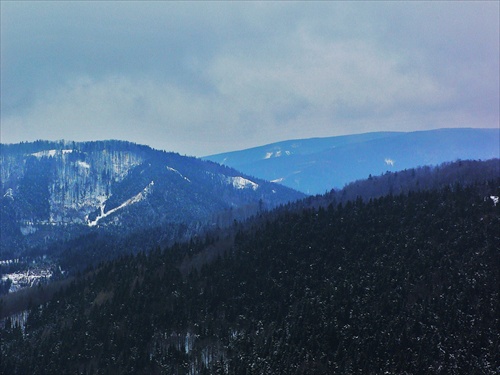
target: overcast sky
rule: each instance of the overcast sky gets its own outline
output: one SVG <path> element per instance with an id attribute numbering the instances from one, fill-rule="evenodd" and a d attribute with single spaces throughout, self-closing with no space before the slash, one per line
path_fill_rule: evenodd
<path id="1" fill-rule="evenodd" d="M 409 131 L 447 127 L 499 127 L 499 57 L 499 2 L 265 2 L 68 2 L 13 2 L 1 0 L 1 143 L 10 143 L 39 139 L 72 140 L 123 139 L 182 154 L 199 156 L 251 147 L 282 140 L 389 130 Z"/>

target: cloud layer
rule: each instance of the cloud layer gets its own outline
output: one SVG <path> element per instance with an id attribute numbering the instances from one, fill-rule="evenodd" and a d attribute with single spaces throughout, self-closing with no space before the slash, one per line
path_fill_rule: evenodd
<path id="1" fill-rule="evenodd" d="M 243 148 L 285 139 L 346 134 L 382 130 L 413 130 L 443 127 L 496 127 L 499 121 L 499 2 L 466 3 L 192 3 L 78 2 L 22 3 L 2 2 L 2 93 L 1 141 L 6 143 L 37 139 L 123 139 L 197 156 Z"/>

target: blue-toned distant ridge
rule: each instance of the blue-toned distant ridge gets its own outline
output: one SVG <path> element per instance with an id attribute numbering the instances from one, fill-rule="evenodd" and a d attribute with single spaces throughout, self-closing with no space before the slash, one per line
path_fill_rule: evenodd
<path id="1" fill-rule="evenodd" d="M 206 159 L 232 167 L 249 175 L 276 182 L 309 194 L 320 194 L 335 188 L 340 188 L 352 181 L 374 175 L 426 165 L 434 165 L 459 159 L 485 160 L 500 157 L 500 129 L 453 128 L 411 132 L 379 132 L 323 138 L 315 138 L 285 141 L 239 151 L 223 153 L 204 157 Z"/>

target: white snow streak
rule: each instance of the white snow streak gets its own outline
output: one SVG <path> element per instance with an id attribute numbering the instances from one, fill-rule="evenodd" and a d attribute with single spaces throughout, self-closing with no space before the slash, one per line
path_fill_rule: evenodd
<path id="1" fill-rule="evenodd" d="M 13 189 L 12 188 L 8 188 L 5 194 L 4 193 L 4 198 L 11 198 L 9 199 L 14 200 L 13 191 Z"/>
<path id="2" fill-rule="evenodd" d="M 191 182 L 188 178 L 184 176 L 177 170 L 168 166 L 167 165 L 167 170 L 171 171 L 179 175 L 180 177 L 189 182 Z"/>
<path id="3" fill-rule="evenodd" d="M 87 216 L 88 226 L 91 227 L 96 226 L 99 221 L 104 218 L 123 208 L 139 202 L 143 200 L 151 190 L 151 188 L 154 184 L 153 180 L 143 191 L 131 198 L 126 201 L 119 206 L 108 211 L 109 212 L 104 212 L 104 208 L 105 206 L 104 201 L 101 201 L 100 208 L 100 215 L 93 221 L 89 221 Z"/>

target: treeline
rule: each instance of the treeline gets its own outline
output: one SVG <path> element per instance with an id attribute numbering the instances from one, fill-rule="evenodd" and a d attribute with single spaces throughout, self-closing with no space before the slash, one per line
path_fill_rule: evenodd
<path id="1" fill-rule="evenodd" d="M 121 373 L 140 374 L 229 374 L 436 373 L 477 373 L 492 374 L 500 372 L 500 308 L 499 304 L 500 266 L 500 211 L 486 195 L 498 195 L 500 179 L 487 177 L 480 182 L 391 195 L 364 201 L 360 199 L 299 210 L 283 210 L 274 217 L 263 215 L 233 236 L 211 237 L 104 263 L 57 293 L 49 302 L 31 308 L 24 331 L 8 320 L 0 335 L 1 345 L 0 372 L 7 374 L 52 374 L 56 373 L 93 374 Z M 214 254 L 210 261 L 200 262 L 200 256 L 210 254 Z"/>
<path id="2" fill-rule="evenodd" d="M 4 144 L 0 143 L 0 153 L 5 154 L 13 153 L 20 154 L 30 154 L 42 151 L 54 149 L 56 150 L 69 149 L 82 152 L 87 152 L 100 151 L 105 149 L 119 151 L 147 152 L 153 150 L 148 146 L 141 145 L 132 142 L 115 140 L 81 142 L 67 141 L 54 141 L 39 140 L 32 142 L 22 142 L 14 144 Z"/>
<path id="3" fill-rule="evenodd" d="M 455 185 L 464 185 L 473 184 L 486 178 L 495 178 L 500 176 L 500 159 L 492 159 L 487 161 L 473 160 L 461 160 L 445 163 L 435 166 L 426 166 L 408 169 L 396 172 L 390 172 L 377 176 L 368 175 L 366 179 L 353 181 L 340 190 L 333 190 L 322 196 L 311 197 L 308 201 L 315 206 L 333 204 L 355 200 L 359 197 L 366 201 L 387 195 L 396 195 L 419 191 L 449 187 L 454 190 Z M 487 187 L 480 192 L 485 195 L 490 193 Z"/>

